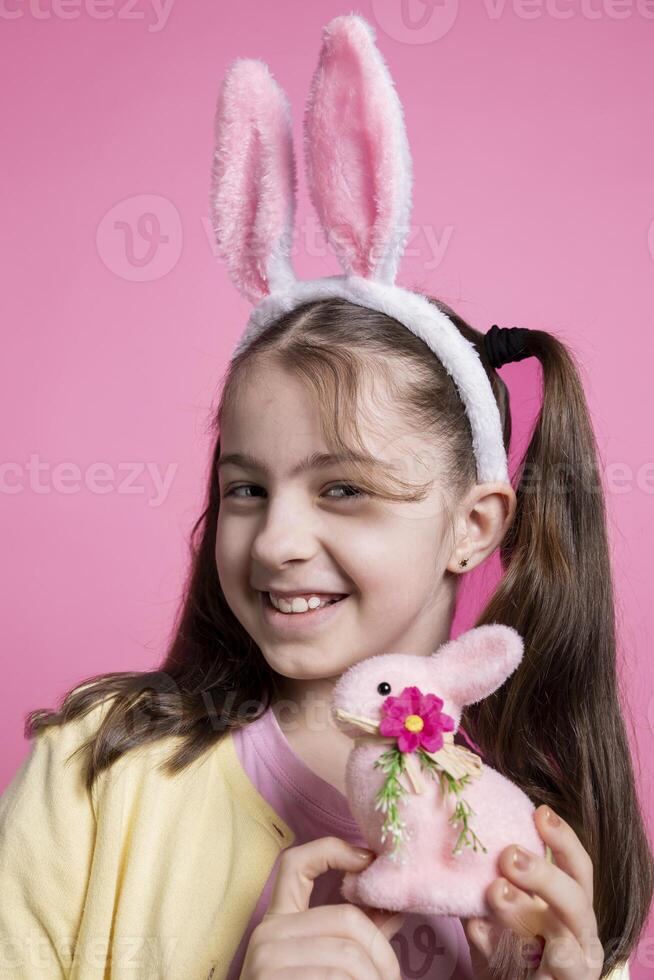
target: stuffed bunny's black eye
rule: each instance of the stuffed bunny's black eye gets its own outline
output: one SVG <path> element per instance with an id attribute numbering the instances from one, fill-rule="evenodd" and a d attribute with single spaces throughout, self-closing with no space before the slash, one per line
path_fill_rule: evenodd
<path id="1" fill-rule="evenodd" d="M 390 694 L 391 690 L 391 686 L 386 682 L 380 682 L 377 688 L 378 693 L 382 695 L 386 695 Z"/>

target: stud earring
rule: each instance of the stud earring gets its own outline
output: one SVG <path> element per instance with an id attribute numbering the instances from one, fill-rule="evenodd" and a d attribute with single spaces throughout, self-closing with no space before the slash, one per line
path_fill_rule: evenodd
<path id="1" fill-rule="evenodd" d="M 468 563 L 469 558 L 465 558 L 459 561 L 459 565 L 462 567 L 466 567 Z"/>

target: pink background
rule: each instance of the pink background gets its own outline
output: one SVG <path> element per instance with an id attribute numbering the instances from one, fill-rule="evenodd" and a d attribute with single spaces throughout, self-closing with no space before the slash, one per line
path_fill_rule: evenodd
<path id="1" fill-rule="evenodd" d="M 162 653 L 180 595 L 191 525 L 199 513 L 210 447 L 205 427 L 228 356 L 249 311 L 212 251 L 207 221 L 214 103 L 225 68 L 237 56 L 263 57 L 292 99 L 297 153 L 301 152 L 302 114 L 325 22 L 354 8 L 334 2 L 169 2 L 165 9 L 148 0 L 6 0 L 0 13 L 5 79 L 0 91 L 5 179 L 2 183 L 4 314 L 2 408 L 2 543 L 3 669 L 0 786 L 6 785 L 28 749 L 21 732 L 26 711 L 53 704 L 74 684 L 95 672 L 153 667 Z M 482 331 L 493 323 L 551 329 L 579 356 L 602 455 L 618 597 L 623 684 L 644 806 L 651 812 L 652 672 L 650 665 L 653 460 L 651 433 L 651 313 L 654 297 L 654 141 L 651 125 L 653 7 L 644 0 L 486 0 L 476 3 L 365 0 L 355 9 L 371 22 L 402 99 L 414 162 L 414 237 L 402 262 L 399 283 L 439 294 Z M 304 278 L 340 272 L 317 230 L 302 171 L 294 262 Z M 503 369 L 511 387 L 518 448 L 538 406 L 538 365 L 528 360 Z M 496 569 L 471 574 L 456 632 L 471 622 Z M 644 976 L 654 958 L 643 941 L 632 975 Z M 153 474 L 171 481 L 158 491 Z"/>

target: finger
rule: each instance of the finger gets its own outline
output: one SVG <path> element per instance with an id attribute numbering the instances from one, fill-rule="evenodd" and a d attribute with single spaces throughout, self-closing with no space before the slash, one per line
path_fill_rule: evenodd
<path id="1" fill-rule="evenodd" d="M 584 888 L 562 868 L 547 861 L 538 855 L 522 848 L 517 848 L 513 845 L 503 850 L 499 857 L 498 864 L 501 873 L 520 889 L 539 897 L 581 943 L 588 943 L 597 932 L 597 925 L 594 912 Z M 529 862 L 527 869 L 521 869 L 513 862 L 513 855 L 516 850 L 527 856 Z M 546 935 L 540 928 L 533 931 Z"/>
<path id="2" fill-rule="evenodd" d="M 495 920 L 501 928 L 509 928 L 525 939 L 541 935 L 547 938 L 551 931 L 551 913 L 526 892 L 512 884 L 509 880 L 500 877 L 494 880 L 486 891 L 486 898 L 491 909 L 491 920 Z"/>
<path id="3" fill-rule="evenodd" d="M 555 921 L 551 934 L 546 940 L 540 967 L 541 973 L 535 973 L 539 980 L 545 980 L 551 975 L 558 980 L 579 980 L 583 977 L 599 976 L 604 962 L 604 950 L 598 936 L 588 951 L 584 949 L 570 931 L 560 923 Z"/>
<path id="4" fill-rule="evenodd" d="M 362 850 L 355 848 L 334 835 L 321 838 L 287 849 L 282 853 L 270 900 L 266 914 L 289 914 L 308 910 L 314 879 L 330 869 L 336 869 L 355 872 L 363 870 L 374 856 L 372 851 L 369 859 L 364 859 Z"/>
<path id="5" fill-rule="evenodd" d="M 600 968 L 603 963 L 603 948 L 597 935 L 584 946 L 550 908 L 537 904 L 538 898 L 523 891 L 500 877 L 494 881 L 487 891 L 486 896 L 492 911 L 492 916 L 521 936 L 530 937 L 529 947 L 522 950 L 526 956 L 536 948 L 535 938 L 541 936 L 545 941 L 539 968 L 543 971 L 543 980 L 548 976 L 548 970 L 559 980 L 578 980 L 590 970 Z M 509 894 L 504 894 L 504 884 L 509 885 Z"/>
<path id="6" fill-rule="evenodd" d="M 489 917 L 472 920 L 469 928 L 464 927 L 470 946 L 472 973 L 476 980 L 497 980 L 498 975 L 514 975 L 511 971 L 519 969 L 520 964 L 529 971 L 535 970 L 540 964 L 545 943 L 544 938 L 539 936 L 526 938 L 517 936 L 511 928 Z M 532 980 L 533 972 L 528 972 L 528 979 Z M 513 937 L 510 945 L 506 944 L 509 937 Z M 515 938 L 519 940 L 518 945 L 514 947 Z"/>
<path id="7" fill-rule="evenodd" d="M 461 919 L 465 934 L 469 944 L 472 968 L 475 980 L 491 980 L 491 974 L 489 970 L 489 961 L 496 944 L 496 928 L 490 920 L 484 917 L 466 918 Z"/>
<path id="8" fill-rule="evenodd" d="M 462 919 L 464 930 L 469 941 L 472 967 L 475 980 L 495 980 L 497 973 L 497 962 L 494 963 L 494 971 L 491 971 L 490 962 L 507 930 L 513 934 L 513 930 L 502 921 L 495 921 L 492 912 L 491 916 L 471 919 Z M 540 965 L 545 939 L 540 935 L 521 938 L 520 952 L 527 969 L 534 970 Z"/>
<path id="9" fill-rule="evenodd" d="M 547 940 L 541 961 L 530 980 L 578 980 L 589 975 L 586 967 L 582 950 L 572 934 L 566 931 L 566 934 L 562 933 L 553 938 Z"/>
<path id="10" fill-rule="evenodd" d="M 396 955 L 388 939 L 381 930 L 376 927 L 361 908 L 349 903 L 311 907 L 302 913 L 293 915 L 281 915 L 275 914 L 271 917 L 266 914 L 257 928 L 264 931 L 265 942 L 281 939 L 310 939 L 315 941 L 317 937 L 339 938 L 356 941 L 366 951 L 384 980 L 401 980 L 399 965 Z"/>
<path id="11" fill-rule="evenodd" d="M 475 918 L 461 919 L 466 937 L 468 941 L 487 961 L 490 957 L 496 944 L 497 932 L 497 928 L 487 917 L 473 917 Z"/>
<path id="12" fill-rule="evenodd" d="M 405 920 L 405 913 L 401 912 L 396 912 L 369 906 L 363 904 L 359 906 L 366 915 L 371 921 L 384 935 L 389 941 L 402 927 Z"/>
<path id="13" fill-rule="evenodd" d="M 275 966 L 285 977 L 287 969 L 304 968 L 306 977 L 311 970 L 328 969 L 341 971 L 353 980 L 385 980 L 385 975 L 381 973 L 365 949 L 356 940 L 323 935 L 318 941 L 313 936 L 298 940 L 291 944 L 287 943 L 277 949 L 274 941 L 261 947 L 261 952 L 270 957 L 269 962 L 274 958 Z"/>
<path id="14" fill-rule="evenodd" d="M 590 857 L 573 828 L 549 807 L 542 805 L 536 809 L 534 816 L 536 827 L 544 842 L 550 846 L 557 866 L 565 872 L 576 881 L 586 894 L 589 904 L 593 906 L 593 865 Z M 547 818 L 548 811 L 561 822 L 555 825 L 549 822 Z"/>

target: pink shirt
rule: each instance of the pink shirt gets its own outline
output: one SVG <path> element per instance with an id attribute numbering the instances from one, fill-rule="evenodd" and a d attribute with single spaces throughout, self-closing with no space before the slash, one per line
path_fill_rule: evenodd
<path id="1" fill-rule="evenodd" d="M 296 834 L 292 847 L 323 836 L 337 836 L 356 845 L 367 846 L 352 816 L 347 799 L 340 791 L 315 773 L 292 749 L 272 709 L 268 708 L 260 718 L 233 733 L 234 744 L 243 768 L 260 793 Z M 428 916 L 407 912 L 403 926 L 390 941 L 399 962 L 403 980 L 473 980 L 468 943 L 459 918 L 451 916 Z M 250 936 L 267 909 L 279 860 L 278 856 L 231 965 L 227 980 L 238 980 Z M 338 893 L 344 872 L 333 869 L 315 879 L 310 905 L 341 904 L 346 900 Z"/>

